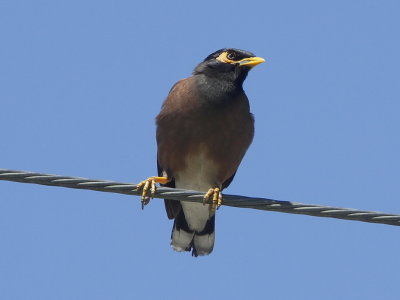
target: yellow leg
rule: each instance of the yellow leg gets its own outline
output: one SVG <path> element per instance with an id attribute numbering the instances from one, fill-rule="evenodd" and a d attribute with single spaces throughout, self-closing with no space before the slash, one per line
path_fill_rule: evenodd
<path id="1" fill-rule="evenodd" d="M 221 189 L 217 187 L 215 188 L 210 188 L 203 198 L 203 202 L 204 206 L 208 201 L 212 194 L 212 202 L 210 206 L 210 213 L 214 213 L 216 208 L 219 209 L 219 208 L 222 204 L 223 200 L 222 194 L 220 190 Z"/>
<path id="2" fill-rule="evenodd" d="M 142 191 L 142 195 L 141 200 L 142 204 L 142 208 L 143 210 L 144 206 L 148 204 L 151 198 L 149 197 L 153 198 L 156 191 L 156 183 L 165 184 L 169 182 L 170 181 L 167 177 L 163 177 L 153 176 L 154 177 L 150 177 L 145 180 L 140 182 L 137 186 L 137 190 L 143 188 Z M 147 194 L 150 188 L 150 197 Z"/>

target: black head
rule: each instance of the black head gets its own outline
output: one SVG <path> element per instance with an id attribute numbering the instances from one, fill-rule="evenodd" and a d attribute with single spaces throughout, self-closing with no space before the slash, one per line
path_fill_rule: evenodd
<path id="1" fill-rule="evenodd" d="M 250 69 L 255 66 L 265 61 L 264 58 L 256 57 L 253 53 L 238 49 L 230 48 L 224 48 L 211 54 L 201 63 L 194 69 L 193 75 L 204 74 L 204 75 L 225 81 L 229 81 L 235 85 L 241 87 Z"/>

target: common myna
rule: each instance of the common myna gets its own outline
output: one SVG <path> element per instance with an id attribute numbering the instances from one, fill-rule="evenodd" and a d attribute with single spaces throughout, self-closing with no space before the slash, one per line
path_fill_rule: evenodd
<path id="1" fill-rule="evenodd" d="M 221 191 L 230 185 L 245 153 L 252 141 L 254 133 L 254 120 L 249 108 L 249 102 L 242 85 L 251 68 L 265 61 L 262 57 L 256 57 L 253 53 L 237 49 L 225 48 L 211 54 L 195 68 L 191 77 L 178 81 L 171 89 L 156 120 L 157 128 L 156 136 L 158 147 L 157 161 L 158 177 L 151 177 L 139 184 L 138 189 L 143 187 L 142 198 L 142 205 L 149 203 L 148 189 L 154 194 L 156 182 L 168 187 L 201 191 L 205 192 L 204 204 L 165 199 L 165 207 L 169 219 L 174 219 L 171 241 L 172 248 L 177 251 L 192 251 L 192 256 L 206 255 L 212 252 L 214 245 L 215 208 L 220 206 L 222 202 Z M 212 201 L 209 205 L 209 197 Z"/>

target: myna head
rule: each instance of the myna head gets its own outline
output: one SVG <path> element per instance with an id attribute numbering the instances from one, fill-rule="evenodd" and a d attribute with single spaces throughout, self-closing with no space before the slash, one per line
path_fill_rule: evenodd
<path id="1" fill-rule="evenodd" d="M 197 75 L 202 74 L 208 77 L 233 84 L 237 87 L 242 87 L 243 82 L 251 68 L 265 61 L 263 58 L 255 56 L 253 53 L 243 50 L 231 48 L 223 48 L 211 54 L 201 63 L 194 69 L 193 75 Z"/>

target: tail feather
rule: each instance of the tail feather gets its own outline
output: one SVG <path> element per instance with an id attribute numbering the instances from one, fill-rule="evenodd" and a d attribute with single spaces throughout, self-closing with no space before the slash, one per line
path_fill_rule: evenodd
<path id="1" fill-rule="evenodd" d="M 189 228 L 184 215 L 183 211 L 182 209 L 176 217 L 175 216 L 174 224 L 171 236 L 171 245 L 173 249 L 180 252 L 183 251 L 190 251 L 195 232 L 189 229 Z"/>
<path id="2" fill-rule="evenodd" d="M 200 232 L 195 231 L 190 229 L 186 220 L 183 210 L 182 209 L 178 215 L 175 218 L 174 224 L 171 236 L 171 244 L 172 248 L 176 251 L 192 251 L 192 256 L 198 256 L 207 255 L 211 253 L 214 247 L 215 233 L 214 229 L 215 227 L 215 214 L 208 220 L 206 225 L 204 229 Z"/>
<path id="3" fill-rule="evenodd" d="M 207 222 L 206 226 L 205 227 L 202 232 L 196 233 L 195 233 L 192 244 L 193 244 L 193 248 L 192 255 L 196 257 L 199 255 L 201 256 L 210 254 L 212 251 L 214 246 L 215 236 L 215 215 L 213 215 Z"/>

